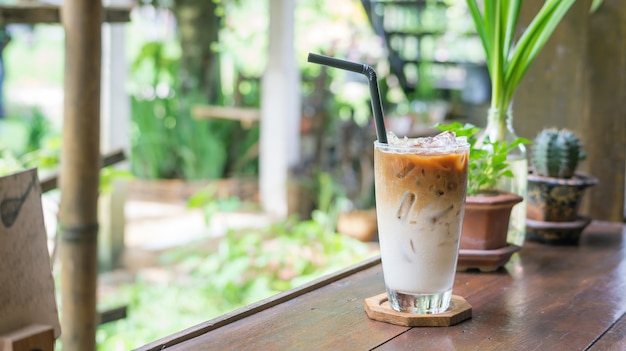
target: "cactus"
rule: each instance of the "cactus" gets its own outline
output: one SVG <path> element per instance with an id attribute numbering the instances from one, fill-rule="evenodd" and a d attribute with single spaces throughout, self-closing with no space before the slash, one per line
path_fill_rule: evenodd
<path id="1" fill-rule="evenodd" d="M 585 154 L 582 148 L 580 140 L 576 134 L 566 129 L 558 130 L 554 128 L 545 129 L 538 134 L 533 143 L 532 162 L 537 175 L 559 178 L 571 178 L 574 174 L 579 161 L 585 158 Z"/>

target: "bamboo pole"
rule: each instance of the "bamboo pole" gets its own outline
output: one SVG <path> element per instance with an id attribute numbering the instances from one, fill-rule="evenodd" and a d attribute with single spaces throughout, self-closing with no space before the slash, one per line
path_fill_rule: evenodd
<path id="1" fill-rule="evenodd" d="M 60 213 L 61 239 L 61 315 L 63 351 L 87 351 L 96 349 L 95 336 L 97 323 L 96 304 L 97 269 L 97 244 L 98 224 L 97 217 L 100 159 L 100 98 L 102 5 L 100 1 L 84 0 L 64 0 L 61 9 L 61 17 L 65 32 L 64 117 L 62 139 L 60 188 L 61 192 Z"/>

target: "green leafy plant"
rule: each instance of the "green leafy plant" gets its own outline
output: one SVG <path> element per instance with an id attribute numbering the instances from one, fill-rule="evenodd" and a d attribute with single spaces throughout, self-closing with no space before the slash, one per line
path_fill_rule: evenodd
<path id="1" fill-rule="evenodd" d="M 502 140 L 506 134 L 506 117 L 512 98 L 522 79 L 537 56 L 575 0 L 547 0 L 517 41 L 515 42 L 515 32 L 522 2 L 521 0 L 502 1 L 498 0 L 484 0 L 482 14 L 477 0 L 467 0 L 471 15 L 484 49 L 492 83 L 491 109 L 496 112 L 493 117 L 499 128 L 499 133 L 495 133 L 497 140 Z"/>
<path id="2" fill-rule="evenodd" d="M 459 137 L 467 137 L 470 147 L 470 153 L 468 173 L 468 181 L 467 196 L 477 195 L 482 192 L 487 192 L 496 189 L 499 180 L 504 177 L 513 177 L 513 173 L 509 168 L 509 164 L 507 160 L 507 156 L 511 150 L 515 149 L 518 145 L 531 143 L 528 139 L 522 138 L 518 138 L 512 142 L 492 140 L 488 137 L 484 140 L 480 148 L 476 147 L 477 140 L 476 136 L 481 129 L 471 124 L 462 124 L 458 122 L 454 122 L 446 125 L 439 124 L 435 126 L 442 131 L 452 131 Z"/>
<path id="3" fill-rule="evenodd" d="M 582 148 L 582 144 L 578 136 L 572 131 L 565 129 L 559 130 L 555 128 L 548 128 L 539 132 L 533 142 L 532 163 L 534 167 L 534 172 L 538 175 L 559 178 L 570 178 L 574 175 L 579 161 L 584 159 L 586 155 Z"/>

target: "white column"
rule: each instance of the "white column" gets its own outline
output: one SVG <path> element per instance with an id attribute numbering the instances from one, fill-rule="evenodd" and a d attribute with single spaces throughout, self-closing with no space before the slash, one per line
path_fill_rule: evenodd
<path id="1" fill-rule="evenodd" d="M 260 189 L 261 203 L 264 209 L 268 214 L 281 218 L 286 217 L 288 212 L 287 197 L 287 187 L 289 168 L 296 165 L 299 161 L 299 157 L 300 91 L 300 79 L 295 57 L 294 38 L 294 18 L 295 0 L 270 0 L 269 48 L 268 63 L 262 81 L 261 103 L 260 162 Z"/>
<path id="2" fill-rule="evenodd" d="M 101 87 L 101 126 L 100 151 L 104 154 L 121 149 L 125 151 L 126 156 L 130 158 L 130 99 L 126 89 L 127 69 L 125 45 L 125 35 L 127 23 L 103 23 L 102 32 L 102 64 Z M 115 180 L 111 193 L 100 193 L 99 200 L 99 217 L 100 231 L 98 247 L 99 264 L 101 269 L 109 270 L 117 267 L 120 263 L 122 253 L 124 249 L 125 219 L 124 205 L 129 184 L 127 180 Z M 103 6 L 132 6 L 127 0 L 103 0 Z M 122 167 L 127 167 L 128 162 L 124 162 Z"/>
<path id="3" fill-rule="evenodd" d="M 130 150 L 129 128 L 130 122 L 130 103 L 128 94 L 125 87 L 127 72 L 125 45 L 125 23 L 103 23 L 102 34 L 102 53 L 101 108 L 101 152 L 106 153 L 123 148 L 128 156 Z M 131 6 L 127 0 L 104 0 L 104 6 Z"/>

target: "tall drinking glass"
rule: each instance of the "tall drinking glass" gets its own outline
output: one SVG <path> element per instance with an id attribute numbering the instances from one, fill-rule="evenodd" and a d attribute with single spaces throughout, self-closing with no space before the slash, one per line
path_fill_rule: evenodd
<path id="1" fill-rule="evenodd" d="M 374 157 L 376 204 L 382 265 L 386 289 L 390 305 L 395 311 L 423 314 L 445 313 L 450 304 L 457 261 L 465 202 L 469 153 L 469 145 L 464 137 L 456 138 L 452 132 L 444 132 L 434 137 L 411 139 L 402 139 L 392 136 L 387 144 L 374 142 Z"/>

